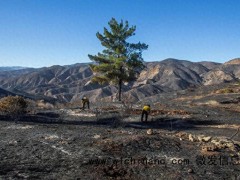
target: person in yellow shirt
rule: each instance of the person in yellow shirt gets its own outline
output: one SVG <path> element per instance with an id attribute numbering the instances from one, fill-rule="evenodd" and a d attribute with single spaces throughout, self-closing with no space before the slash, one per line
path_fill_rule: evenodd
<path id="1" fill-rule="evenodd" d="M 141 121 L 142 122 L 143 122 L 144 114 L 145 116 L 145 120 L 147 123 L 148 116 L 150 112 L 150 105 L 145 105 L 142 110 Z"/>
<path id="2" fill-rule="evenodd" d="M 84 111 L 85 107 L 86 103 L 89 110 L 90 108 L 89 106 L 90 102 L 89 104 L 89 100 L 85 95 L 82 99 L 82 102 L 83 106 L 82 108 Z"/>

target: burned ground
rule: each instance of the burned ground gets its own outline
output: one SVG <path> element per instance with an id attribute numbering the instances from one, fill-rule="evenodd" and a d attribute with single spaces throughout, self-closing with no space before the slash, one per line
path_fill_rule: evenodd
<path id="1" fill-rule="evenodd" d="M 176 93 L 161 94 L 138 103 L 124 111 L 120 104 L 112 103 L 101 106 L 96 111 L 96 105 L 91 111 L 82 111 L 78 109 L 69 109 L 42 111 L 32 115 L 27 115 L 19 118 L 17 122 L 11 121 L 9 117 L 1 117 L 0 125 L 0 178 L 5 179 L 137 179 L 237 179 L 240 174 L 240 143 L 239 102 L 236 102 L 240 94 L 236 92 L 232 93 L 216 93 L 217 89 L 236 88 L 232 83 L 220 86 L 211 86 L 190 90 L 180 91 Z M 149 101 L 153 111 L 149 118 L 150 122 L 144 123 L 140 122 L 141 105 Z"/>

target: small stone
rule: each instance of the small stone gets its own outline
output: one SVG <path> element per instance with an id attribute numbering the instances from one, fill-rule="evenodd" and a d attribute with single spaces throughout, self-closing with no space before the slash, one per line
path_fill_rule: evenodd
<path id="1" fill-rule="evenodd" d="M 188 169 L 188 173 L 193 173 L 193 169 Z"/>
<path id="2" fill-rule="evenodd" d="M 206 136 L 205 138 L 204 136 L 202 140 L 205 142 L 209 142 L 211 140 L 211 136 Z"/>
<path id="3" fill-rule="evenodd" d="M 100 135 L 94 135 L 93 138 L 97 139 L 101 137 Z"/>
<path id="4" fill-rule="evenodd" d="M 13 140 L 9 142 L 9 145 L 13 145 L 17 144 L 17 141 Z"/>
<path id="5" fill-rule="evenodd" d="M 192 142 L 196 141 L 195 140 L 193 135 L 191 134 L 189 134 L 189 140 Z"/>
<path id="6" fill-rule="evenodd" d="M 18 173 L 17 176 L 24 179 L 28 179 L 30 177 L 27 175 L 22 173 Z"/>
<path id="7" fill-rule="evenodd" d="M 207 136 L 201 135 L 199 137 L 198 135 L 198 140 L 201 142 L 209 142 L 210 141 L 212 137 L 211 136 Z"/>
<path id="8" fill-rule="evenodd" d="M 220 144 L 220 142 L 218 140 L 214 139 L 210 142 L 217 146 L 221 145 Z"/>
<path id="9" fill-rule="evenodd" d="M 129 131 L 128 130 L 128 134 L 132 135 L 134 133 Z"/>
<path id="10" fill-rule="evenodd" d="M 152 135 L 153 134 L 153 130 L 152 129 L 148 129 L 147 132 L 148 135 Z"/>

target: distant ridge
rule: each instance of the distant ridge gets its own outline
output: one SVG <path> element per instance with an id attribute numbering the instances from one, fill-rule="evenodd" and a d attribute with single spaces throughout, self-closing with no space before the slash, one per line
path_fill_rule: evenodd
<path id="1" fill-rule="evenodd" d="M 229 61 L 224 63 L 225 64 L 240 64 L 240 58 L 236 58 L 234 59 L 233 59 Z"/>
<path id="2" fill-rule="evenodd" d="M 28 69 L 30 67 L 13 66 L 2 66 L 1 68 L 0 66 L 0 71 L 11 71 L 24 69 Z"/>
<path id="3" fill-rule="evenodd" d="M 58 101 L 58 100 L 51 97 L 49 97 L 42 95 L 36 95 L 30 94 L 16 90 L 13 89 L 8 91 L 9 90 L 7 90 L 0 88 L 0 98 L 8 96 L 22 96 L 22 97 L 34 100 L 43 100 L 47 102 L 53 103 L 53 104 Z"/>
<path id="4" fill-rule="evenodd" d="M 89 66 L 90 63 L 76 63 L 78 64 L 59 66 L 61 65 L 56 65 L 49 67 L 38 68 L 34 69 L 32 68 L 0 72 L 0 87 L 1 87 L 12 92 L 25 93 L 37 96 L 46 96 L 66 102 L 78 100 L 87 95 L 91 101 L 97 101 L 100 99 L 115 96 L 117 92 L 117 88 L 112 85 L 101 85 L 91 82 L 91 78 L 93 77 L 93 73 Z M 161 61 L 145 62 L 146 68 L 140 72 L 139 78 L 135 81 L 127 83 L 123 86 L 123 96 L 138 101 L 146 97 L 152 96 L 159 93 L 185 89 L 198 86 L 216 84 L 233 81 L 240 79 L 240 64 L 237 65 L 238 59 L 231 60 L 230 63 L 224 63 L 224 64 L 206 61 L 200 62 L 193 62 L 186 60 L 180 60 L 172 58 L 169 58 Z"/>

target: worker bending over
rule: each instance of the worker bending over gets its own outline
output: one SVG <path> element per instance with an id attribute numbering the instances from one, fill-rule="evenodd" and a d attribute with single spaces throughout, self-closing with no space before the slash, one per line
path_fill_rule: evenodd
<path id="1" fill-rule="evenodd" d="M 142 122 L 143 122 L 144 114 L 145 116 L 145 120 L 147 123 L 148 116 L 150 112 L 150 105 L 145 105 L 142 110 L 141 121 Z"/>
<path id="2" fill-rule="evenodd" d="M 88 108 L 89 109 L 90 109 L 89 105 L 90 107 L 89 103 L 90 105 L 89 100 L 85 95 L 82 99 L 82 102 L 83 106 L 82 108 L 84 111 L 86 103 Z"/>

